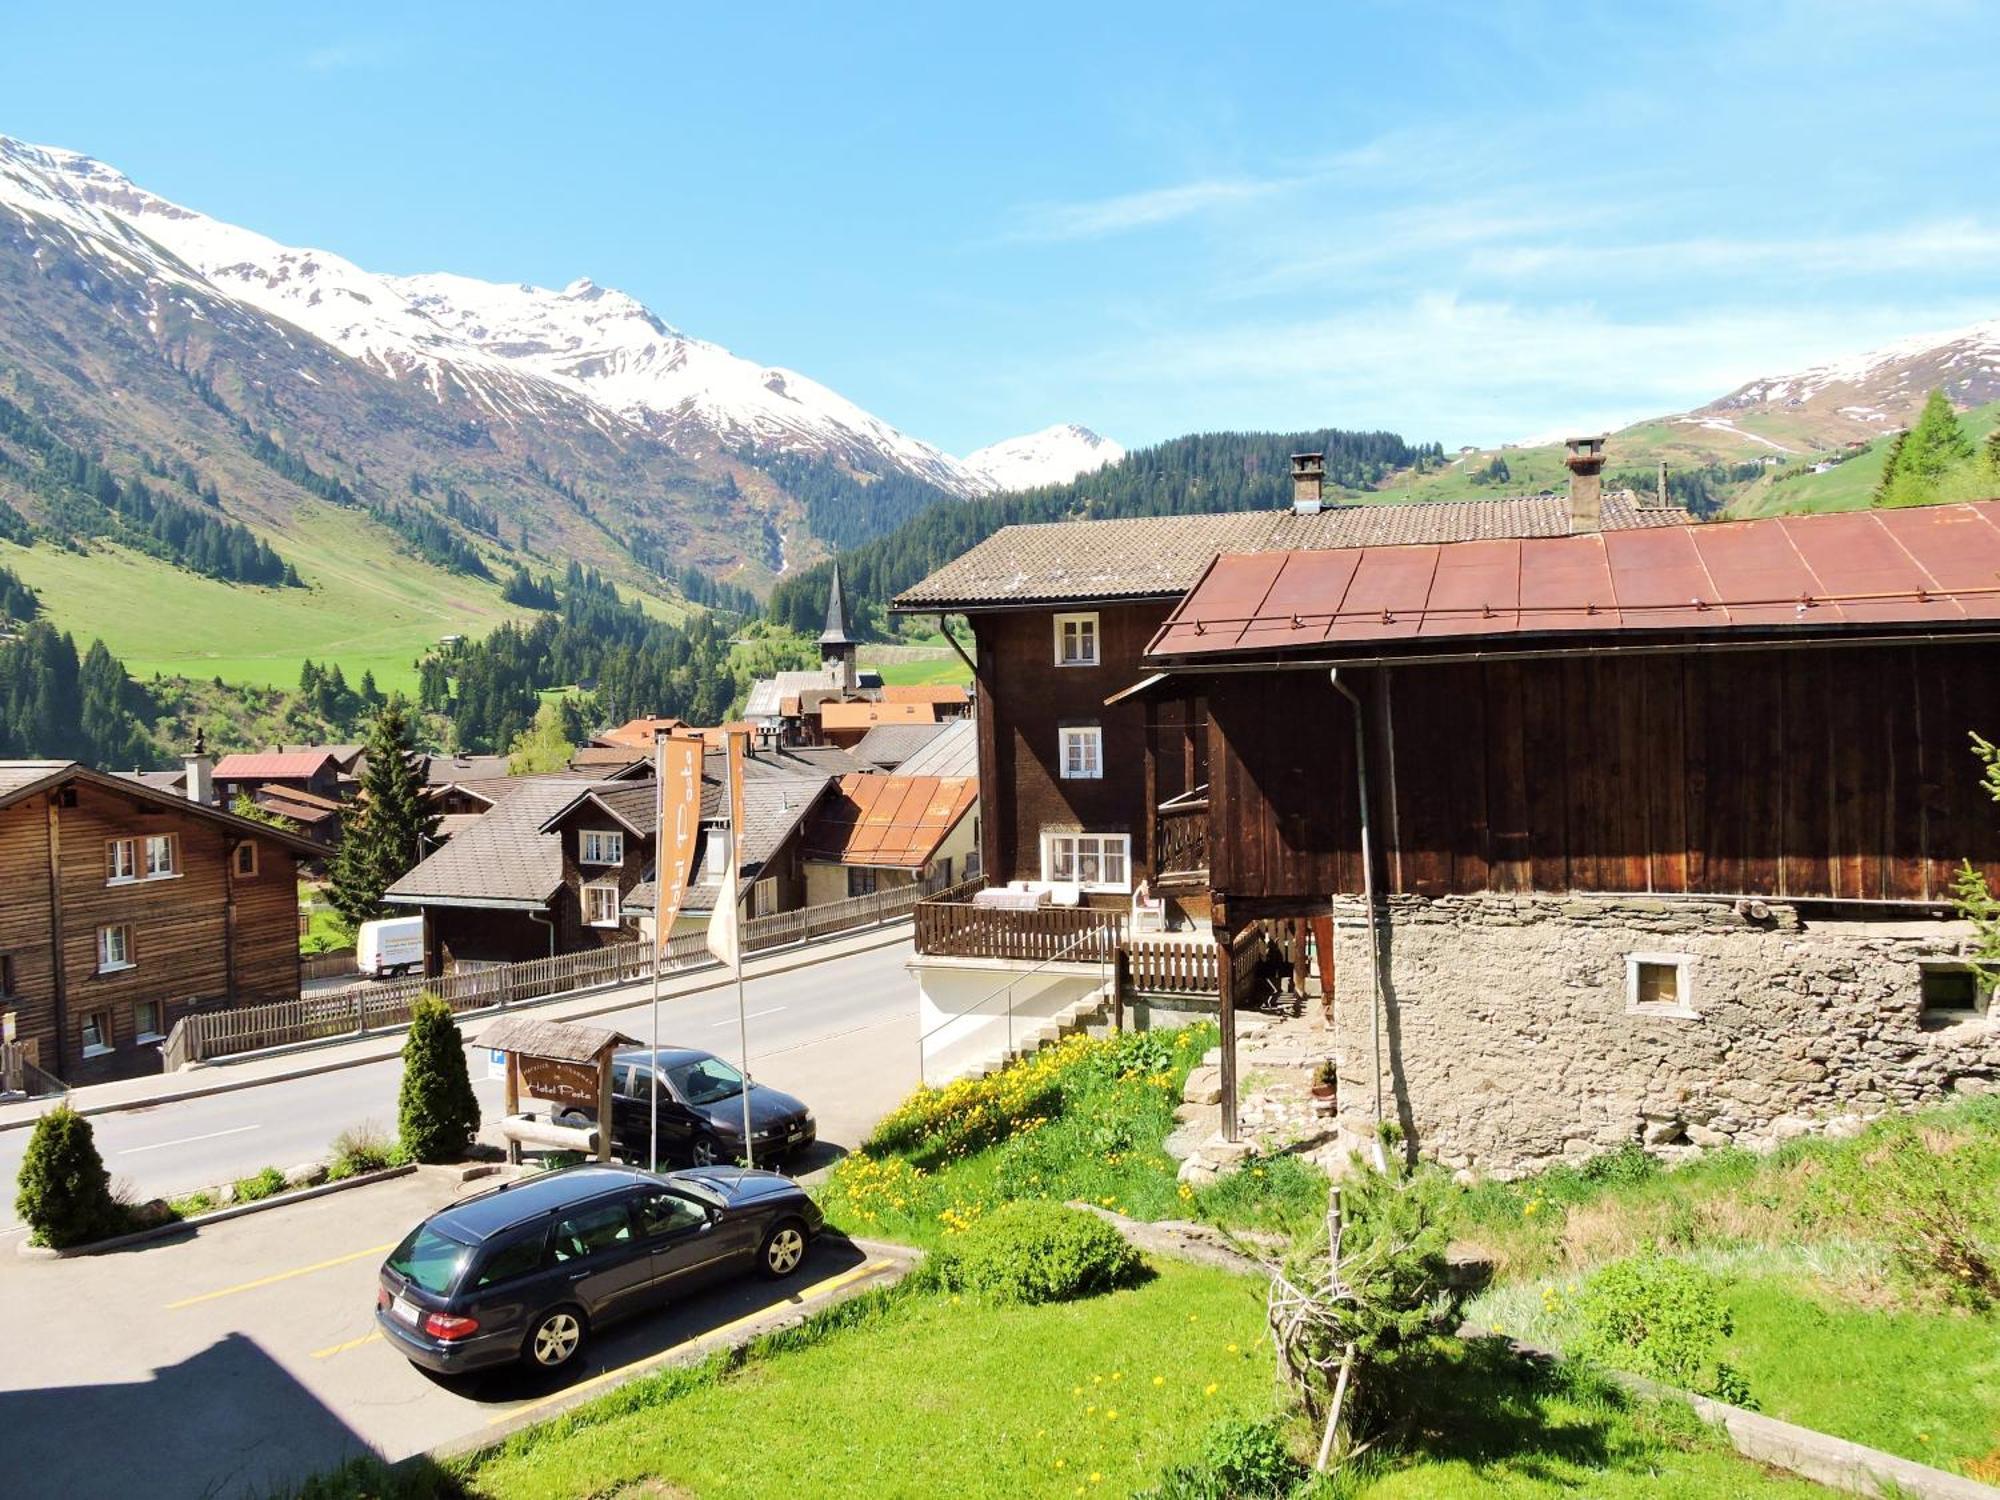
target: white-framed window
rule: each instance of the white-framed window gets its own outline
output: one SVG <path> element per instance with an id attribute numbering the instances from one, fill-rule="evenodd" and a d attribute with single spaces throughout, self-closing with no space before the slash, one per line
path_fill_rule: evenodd
<path id="1" fill-rule="evenodd" d="M 1661 1016 L 1682 1019 L 1699 1019 L 1693 1003 L 1692 959 L 1689 955 L 1666 953 L 1633 953 L 1626 956 L 1626 996 L 1628 1013 Z"/>
<path id="2" fill-rule="evenodd" d="M 134 1010 L 136 1040 L 143 1043 L 161 1040 L 164 1035 L 162 1024 L 163 1016 L 162 1001 L 138 1001 Z"/>
<path id="3" fill-rule="evenodd" d="M 82 1053 L 85 1057 L 101 1056 L 113 1051 L 113 1036 L 110 1013 L 106 1011 L 95 1011 L 84 1014 L 81 1031 Z"/>
<path id="4" fill-rule="evenodd" d="M 779 900 L 779 880 L 775 877 L 757 880 L 752 887 L 751 900 L 751 917 L 764 917 L 776 912 Z"/>
<path id="5" fill-rule="evenodd" d="M 1130 889 L 1130 836 L 1123 834 L 1100 834 L 1073 832 L 1049 832 L 1043 834 L 1042 863 L 1044 881 L 1074 882 L 1089 890 L 1124 892 Z"/>
<path id="6" fill-rule="evenodd" d="M 1102 730 L 1100 726 L 1066 726 L 1059 729 L 1060 760 L 1059 771 L 1062 779 L 1101 779 L 1103 775 L 1103 755 Z"/>
<path id="7" fill-rule="evenodd" d="M 108 840 L 106 844 L 106 884 L 130 881 L 138 879 L 139 840 L 127 837 Z"/>
<path id="8" fill-rule="evenodd" d="M 1093 667 L 1099 664 L 1099 615 L 1092 613 L 1059 613 L 1054 616 L 1054 663 L 1059 667 Z"/>
<path id="9" fill-rule="evenodd" d="M 624 833 L 616 830 L 582 830 L 580 834 L 579 863 L 595 865 L 621 865 L 624 858 Z"/>
<path id="10" fill-rule="evenodd" d="M 232 857 L 232 872 L 238 878 L 247 879 L 256 877 L 259 872 L 259 850 L 255 841 L 246 841 L 235 845 Z"/>
<path id="11" fill-rule="evenodd" d="M 1953 961 L 1920 961 L 1921 1013 L 1926 1018 L 1953 1020 L 1972 1018 L 1989 1012 L 1988 995 L 1981 986 L 1979 973 L 1970 965 Z"/>
<path id="12" fill-rule="evenodd" d="M 172 834 L 148 835 L 144 841 L 144 873 L 147 880 L 172 877 L 178 873 L 178 837 Z"/>
<path id="13" fill-rule="evenodd" d="M 135 967 L 130 924 L 118 923 L 99 927 L 97 936 L 98 972 L 104 973 L 121 971 Z"/>
<path id="14" fill-rule="evenodd" d="M 617 927 L 620 922 L 620 893 L 616 883 L 606 881 L 583 886 L 584 917 L 587 924 L 594 927 Z"/>

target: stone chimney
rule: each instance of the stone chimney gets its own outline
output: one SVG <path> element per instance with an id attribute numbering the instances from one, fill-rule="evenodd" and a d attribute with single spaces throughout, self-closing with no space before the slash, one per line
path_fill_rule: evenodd
<path id="1" fill-rule="evenodd" d="M 1291 456 L 1293 488 L 1292 512 L 1301 515 L 1319 514 L 1323 507 L 1323 489 L 1325 470 L 1324 453 L 1301 453 Z"/>
<path id="2" fill-rule="evenodd" d="M 1569 527 L 1571 534 L 1596 533 L 1602 531 L 1602 489 L 1601 472 L 1605 459 L 1604 448 L 1605 436 L 1573 437 L 1566 440 L 1567 455 L 1566 462 L 1571 474 L 1569 485 Z"/>
<path id="3" fill-rule="evenodd" d="M 193 750 L 183 758 L 185 790 L 188 801 L 203 806 L 211 806 L 214 800 L 214 787 L 213 783 L 214 761 L 206 751 L 205 732 L 198 728 Z"/>

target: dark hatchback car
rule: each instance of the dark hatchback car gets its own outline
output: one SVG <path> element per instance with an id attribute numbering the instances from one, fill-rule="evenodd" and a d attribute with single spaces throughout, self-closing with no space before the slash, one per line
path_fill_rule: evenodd
<path id="1" fill-rule="evenodd" d="M 648 1115 L 655 1066 L 659 1073 L 659 1159 L 684 1160 L 699 1166 L 744 1159 L 743 1073 L 713 1054 L 690 1048 L 662 1048 L 653 1053 L 641 1048 L 616 1052 L 613 1067 L 614 1145 L 627 1161 L 647 1162 L 650 1142 Z M 808 1107 L 795 1097 L 751 1080 L 749 1095 L 752 1136 L 750 1157 L 759 1164 L 773 1164 L 814 1144 L 817 1125 Z"/>
<path id="2" fill-rule="evenodd" d="M 773 1173 L 724 1166 L 660 1174 L 623 1166 L 585 1165 L 539 1175 L 451 1205 L 419 1224 L 384 1262 L 379 1275 L 376 1321 L 390 1343 L 414 1363 L 443 1375 L 521 1360 L 551 1372 L 570 1363 L 592 1331 L 620 1318 L 647 1311 L 720 1277 L 753 1270 L 776 1280 L 795 1273 L 824 1221 L 819 1209 L 792 1181 Z"/>

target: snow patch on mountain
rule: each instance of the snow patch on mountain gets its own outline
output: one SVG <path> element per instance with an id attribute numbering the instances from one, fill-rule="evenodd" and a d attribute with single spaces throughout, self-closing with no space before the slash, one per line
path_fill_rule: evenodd
<path id="1" fill-rule="evenodd" d="M 1126 456 L 1124 447 L 1076 423 L 1061 423 L 1031 434 L 1007 439 L 976 450 L 961 460 L 963 467 L 980 478 L 994 491 L 1013 491 L 1066 482 L 1082 474 L 1093 472 Z"/>
<path id="2" fill-rule="evenodd" d="M 2000 319 L 1993 319 L 1952 331 L 1914 335 L 1871 350 L 1828 361 L 1797 372 L 1755 379 L 1703 410 L 1755 406 L 1800 407 L 1831 391 L 1843 395 L 1858 390 L 1871 394 L 1868 404 L 1847 402 L 1841 409 L 1871 412 L 1864 420 L 1884 420 L 1878 408 L 1884 400 L 1900 406 L 1921 398 L 1935 384 L 1960 386 L 1960 400 L 1988 399 L 1981 393 L 2000 381 Z"/>

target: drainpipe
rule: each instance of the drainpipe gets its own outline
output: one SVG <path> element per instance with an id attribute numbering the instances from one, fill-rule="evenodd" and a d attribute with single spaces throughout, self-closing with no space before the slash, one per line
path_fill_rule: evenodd
<path id="1" fill-rule="evenodd" d="M 1353 709 L 1360 840 L 1363 871 L 1369 957 L 1371 1028 L 1374 1070 L 1374 1136 L 1370 1152 L 1378 1170 L 1386 1170 L 1386 1151 L 1381 1137 L 1384 1120 L 1382 1081 L 1381 991 L 1377 913 L 1367 761 L 1363 712 L 1359 697 L 1340 680 L 1338 667 L 1328 670 L 1331 686 L 1349 701 Z"/>
<path id="2" fill-rule="evenodd" d="M 542 913 L 531 911 L 528 914 L 530 921 L 547 926 L 549 933 L 549 958 L 557 957 L 557 927 L 553 917 Z"/>

